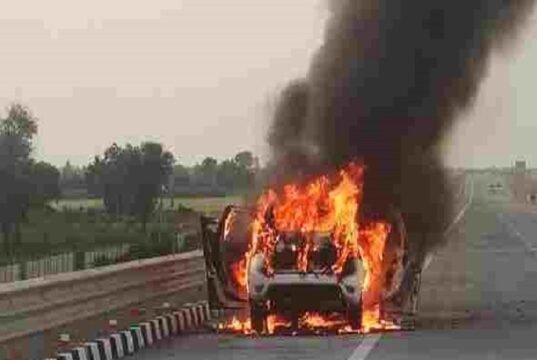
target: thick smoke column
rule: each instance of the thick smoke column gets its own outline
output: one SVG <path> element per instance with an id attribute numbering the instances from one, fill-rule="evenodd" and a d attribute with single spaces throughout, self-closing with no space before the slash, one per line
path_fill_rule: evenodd
<path id="1" fill-rule="evenodd" d="M 451 216 L 450 191 L 443 168 L 439 145 L 460 113 L 471 105 L 486 71 L 491 49 L 509 44 L 519 26 L 531 12 L 534 0 L 331 0 L 331 10 L 323 45 L 314 59 L 307 77 L 292 83 L 283 93 L 269 137 L 277 176 L 295 176 L 310 173 L 315 169 L 333 168 L 356 158 L 362 158 L 366 165 L 364 212 L 365 218 L 384 217 L 392 204 L 401 210 L 410 235 L 411 253 L 419 258 L 441 239 L 440 234 Z"/>

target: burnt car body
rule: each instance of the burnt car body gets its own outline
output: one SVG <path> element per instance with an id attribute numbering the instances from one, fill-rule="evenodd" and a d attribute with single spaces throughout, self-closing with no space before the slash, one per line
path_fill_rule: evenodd
<path id="1" fill-rule="evenodd" d="M 243 207 L 228 206 L 219 219 L 201 216 L 203 247 L 206 263 L 209 300 L 211 308 L 249 308 L 253 329 L 261 333 L 266 327 L 266 318 L 272 312 L 288 315 L 295 326 L 299 316 L 306 311 L 329 312 L 339 312 L 345 314 L 352 328 L 359 328 L 361 324 L 361 295 L 365 272 L 360 259 L 349 257 L 344 265 L 343 271 L 338 275 L 329 270 L 337 257 L 329 233 L 307 234 L 313 237 L 313 247 L 309 253 L 308 269 L 298 271 L 296 257 L 304 243 L 301 238 L 304 234 L 289 232 L 279 232 L 272 257 L 267 260 L 262 253 L 252 256 L 247 271 L 247 284 L 238 284 L 233 275 L 232 266 L 242 259 L 248 250 L 248 243 L 252 234 L 250 225 L 255 215 L 255 210 Z M 420 281 L 421 263 L 409 261 L 407 236 L 402 217 L 398 212 L 394 212 L 389 219 L 394 226 L 388 237 L 386 250 L 383 259 L 386 269 L 385 284 L 381 309 L 386 318 L 393 319 L 403 313 L 409 314 L 417 312 L 417 297 Z M 232 215 L 233 221 L 226 226 L 226 221 Z M 271 271 L 267 273 L 267 264 L 271 266 Z"/>
<path id="2" fill-rule="evenodd" d="M 322 233 L 310 234 L 312 241 L 312 246 L 308 253 L 308 268 L 301 271 L 297 269 L 298 257 L 306 243 L 303 233 L 279 233 L 277 237 L 274 252 L 271 259 L 266 259 L 264 254 L 257 254 L 252 257 L 248 271 L 248 297 L 252 327 L 256 331 L 260 332 L 265 329 L 267 315 L 272 312 L 285 315 L 292 320 L 295 326 L 300 316 L 307 311 L 313 311 L 321 313 L 340 312 L 346 314 L 349 324 L 355 329 L 359 329 L 361 325 L 361 292 L 365 274 L 361 262 L 358 258 L 349 257 L 346 262 L 341 274 L 337 275 L 330 269 L 337 259 L 337 253 L 330 234 Z M 273 270 L 269 274 L 265 266 L 269 262 Z"/>

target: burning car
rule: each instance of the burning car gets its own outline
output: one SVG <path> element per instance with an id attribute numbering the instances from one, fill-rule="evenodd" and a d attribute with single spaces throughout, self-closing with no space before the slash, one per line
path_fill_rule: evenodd
<path id="1" fill-rule="evenodd" d="M 228 206 L 219 221 L 203 217 L 202 223 L 211 307 L 249 307 L 250 318 L 248 328 L 258 333 L 271 333 L 270 318 L 275 315 L 288 319 L 291 327 L 296 328 L 311 314 L 321 317 L 334 313 L 341 313 L 346 320 L 345 329 L 367 331 L 374 328 L 396 327 L 388 314 L 402 309 L 407 301 L 404 296 L 413 292 L 406 289 L 412 281 L 405 227 L 401 216 L 395 209 L 382 220 L 360 220 L 359 208 L 362 191 L 362 166 L 352 163 L 336 174 L 309 180 L 301 184 L 288 184 L 278 193 L 270 188 L 259 197 L 255 206 L 247 207 Z"/>
<path id="2" fill-rule="evenodd" d="M 277 234 L 275 249 L 271 259 L 267 259 L 261 254 L 254 255 L 250 262 L 248 270 L 248 292 L 252 329 L 259 333 L 267 330 L 267 317 L 271 311 L 291 319 L 293 328 L 297 328 L 299 319 L 307 312 L 326 313 L 340 312 L 344 313 L 352 329 L 357 330 L 361 328 L 361 293 L 365 275 L 362 264 L 359 258 L 349 257 L 345 263 L 343 271 L 338 275 L 331 269 L 337 260 L 337 250 L 333 244 L 332 234 L 328 233 L 319 233 L 305 234 L 298 232 L 290 232 Z M 306 256 L 310 257 L 307 268 L 298 269 L 299 258 L 306 250 L 307 246 L 312 246 Z M 271 263 L 272 273 L 267 272 L 266 261 Z"/>

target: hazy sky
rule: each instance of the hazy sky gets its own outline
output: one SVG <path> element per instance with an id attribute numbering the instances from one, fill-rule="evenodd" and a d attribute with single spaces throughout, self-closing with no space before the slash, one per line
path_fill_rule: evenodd
<path id="1" fill-rule="evenodd" d="M 0 108 L 17 99 L 29 106 L 40 120 L 36 156 L 60 166 L 67 160 L 77 164 L 85 164 L 96 154 L 101 154 L 113 141 L 138 143 L 143 140 L 160 140 L 173 152 L 181 163 L 190 164 L 209 155 L 223 160 L 241 150 L 252 150 L 258 154 L 265 152 L 264 137 L 272 104 L 280 89 L 288 80 L 305 73 L 313 53 L 320 44 L 326 13 L 323 0 L 157 0 L 150 1 L 118 0 L 14 0 L 0 2 Z M 453 165 L 479 166 L 508 164 L 521 156 L 537 166 L 537 124 L 533 121 L 534 89 L 537 72 L 537 16 L 532 21 L 517 49 L 508 56 L 496 57 L 475 108 L 453 134 L 453 139 L 446 145 L 449 163 Z"/>

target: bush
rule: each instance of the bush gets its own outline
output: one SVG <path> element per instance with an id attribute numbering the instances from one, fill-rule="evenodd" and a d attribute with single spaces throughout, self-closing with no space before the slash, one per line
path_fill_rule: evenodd
<path id="1" fill-rule="evenodd" d="M 149 240 L 141 241 L 132 245 L 126 255 L 121 257 L 120 261 L 127 261 L 162 256 L 174 253 L 175 235 L 173 232 L 162 232 L 159 237 L 158 231 L 154 230 L 149 233 Z"/>
<path id="2" fill-rule="evenodd" d="M 88 223 L 93 224 L 97 222 L 99 214 L 98 213 L 95 209 L 91 208 L 88 208 L 87 211 L 87 219 Z"/>
<path id="3" fill-rule="evenodd" d="M 123 244 L 131 244 L 132 248 L 130 252 L 116 262 L 145 258 L 170 254 L 176 251 L 185 251 L 198 247 L 199 241 L 190 238 L 183 249 L 176 249 L 176 226 L 179 219 L 186 223 L 196 216 L 187 215 L 181 218 L 175 210 L 162 211 L 162 224 L 153 219 L 148 223 L 146 234 L 140 231 L 141 225 L 135 217 L 129 216 L 116 217 L 98 209 L 88 208 L 81 212 L 77 209 L 67 208 L 63 211 L 49 211 L 42 208 L 31 208 L 28 216 L 30 221 L 21 226 L 22 242 L 15 247 L 14 257 L 19 261 L 45 257 L 60 253 L 71 252 L 76 252 L 75 268 L 80 269 L 84 266 L 82 256 L 77 254 L 98 247 Z M 3 254 L 2 244 L 0 238 L 0 260 L 5 262 L 14 261 Z M 114 262 L 106 259 L 98 259 L 100 265 L 106 265 Z M 196 214 L 190 209 L 179 206 L 185 213 Z"/>

